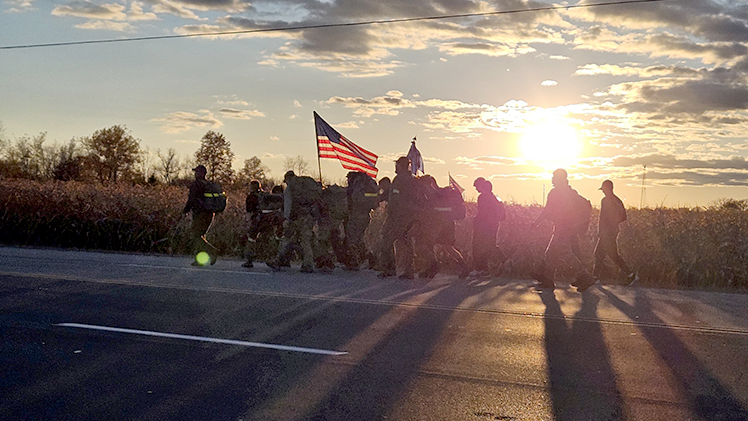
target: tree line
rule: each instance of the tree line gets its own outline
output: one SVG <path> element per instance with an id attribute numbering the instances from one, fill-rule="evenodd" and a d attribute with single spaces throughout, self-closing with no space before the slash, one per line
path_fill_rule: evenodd
<path id="1" fill-rule="evenodd" d="M 124 182 L 136 184 L 178 184 L 192 179 L 192 167 L 202 164 L 208 169 L 208 178 L 229 186 L 246 186 L 252 180 L 258 180 L 264 184 L 272 185 L 279 183 L 270 178 L 270 171 L 257 156 L 245 159 L 239 172 L 233 169 L 235 157 L 230 143 L 222 133 L 210 130 L 202 136 L 199 147 L 192 157 L 180 157 L 174 148 L 153 151 L 141 146 L 141 140 L 137 138 L 123 125 L 116 125 L 98 130 L 88 136 L 73 138 L 67 142 L 48 144 L 46 131 L 34 136 L 25 135 L 7 140 L 0 123 L 0 178 L 17 178 L 44 181 L 56 180 L 89 182 L 107 184 Z M 300 156 L 286 159 L 285 169 L 293 169 L 300 173 L 308 171 L 308 163 Z"/>

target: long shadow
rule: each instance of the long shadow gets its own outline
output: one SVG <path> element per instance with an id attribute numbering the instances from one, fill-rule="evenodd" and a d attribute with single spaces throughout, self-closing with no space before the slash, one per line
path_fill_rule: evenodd
<path id="1" fill-rule="evenodd" d="M 645 290 L 637 290 L 633 306 L 628 304 L 606 289 L 602 290 L 613 305 L 632 320 L 636 321 L 637 317 L 661 325 L 656 327 L 640 326 L 641 331 L 678 382 L 678 390 L 685 398 L 693 413 L 701 418 L 709 420 L 748 420 L 748 413 L 740 401 L 732 395 L 728 389 L 716 378 L 709 371 L 689 349 L 672 329 L 666 328 L 666 323 L 653 312 L 651 303 L 647 297 Z"/>
<path id="2" fill-rule="evenodd" d="M 600 325 L 596 320 L 598 297 L 592 294 L 582 294 L 582 308 L 574 315 L 585 320 L 573 319 L 570 327 L 553 292 L 542 292 L 541 298 L 546 308 L 544 321 L 545 329 L 545 342 L 551 393 L 552 408 L 556 419 L 561 421 L 596 420 L 614 420 L 625 419 L 624 408 Z"/>
<path id="3" fill-rule="evenodd" d="M 324 400 L 306 414 L 302 419 L 311 420 L 365 420 L 384 419 L 408 390 L 408 386 L 417 375 L 422 364 L 426 362 L 437 345 L 443 331 L 450 321 L 454 312 L 425 308 L 419 308 L 399 326 L 388 333 L 347 375 L 327 396 Z M 451 284 L 425 302 L 424 305 L 437 304 L 441 306 L 456 306 L 471 296 L 483 292 L 487 288 L 467 288 L 459 284 Z"/>
<path id="4" fill-rule="evenodd" d="M 323 357 L 254 349 L 243 349 L 226 357 L 227 348 L 168 339 L 151 339 L 111 334 L 70 331 L 49 327 L 55 323 L 73 321 L 92 324 L 131 327 L 151 326 L 155 330 L 201 335 L 210 334 L 216 317 L 230 326 L 246 326 L 240 339 L 252 340 L 251 331 L 261 331 L 283 319 L 299 319 L 267 340 L 272 343 L 292 344 L 313 327 L 329 326 L 332 320 L 345 321 L 319 347 L 336 350 L 369 326 L 370 322 L 391 310 L 389 306 L 370 306 L 364 316 L 354 317 L 350 312 L 362 304 L 332 306 L 326 301 L 291 299 L 185 290 L 166 291 L 138 286 L 104 285 L 67 281 L 32 279 L 24 283 L 16 298 L 0 300 L 0 315 L 22 308 L 44 308 L 44 330 L 36 327 L 37 312 L 0 318 L 4 342 L 0 349 L 0 366 L 12 371 L 0 385 L 0 400 L 13 405 L 0 405 L 2 419 L 239 419 L 274 395 L 281 394 L 308 371 L 317 366 Z M 403 298 L 425 292 L 414 290 L 403 293 Z M 59 294 L 39 293 L 52 286 Z M 37 287 L 27 291 L 27 284 Z"/>

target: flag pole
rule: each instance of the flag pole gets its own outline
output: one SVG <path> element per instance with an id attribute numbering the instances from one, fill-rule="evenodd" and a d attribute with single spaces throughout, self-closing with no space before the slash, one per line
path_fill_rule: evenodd
<path id="1" fill-rule="evenodd" d="M 316 143 L 317 149 L 318 162 L 319 176 L 319 181 L 321 185 L 322 183 L 321 160 L 319 145 L 319 135 L 317 125 L 317 118 L 319 118 L 318 114 L 314 110 L 313 112 L 314 116 L 315 130 Z"/>

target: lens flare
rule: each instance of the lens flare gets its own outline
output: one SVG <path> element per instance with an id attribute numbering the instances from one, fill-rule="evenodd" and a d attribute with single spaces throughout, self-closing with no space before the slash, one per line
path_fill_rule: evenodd
<path id="1" fill-rule="evenodd" d="M 203 251 L 198 253 L 195 258 L 198 264 L 203 265 L 207 264 L 210 260 L 210 257 L 208 253 Z"/>

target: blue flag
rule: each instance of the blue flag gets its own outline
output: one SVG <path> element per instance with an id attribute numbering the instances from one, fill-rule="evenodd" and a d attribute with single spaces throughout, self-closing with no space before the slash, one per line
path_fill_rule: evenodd
<path id="1" fill-rule="evenodd" d="M 411 164 L 411 170 L 414 175 L 416 175 L 419 169 L 425 175 L 424 163 L 421 154 L 416 147 L 415 142 L 417 138 L 414 137 L 410 148 L 406 156 L 410 160 Z"/>

